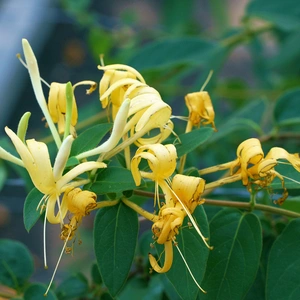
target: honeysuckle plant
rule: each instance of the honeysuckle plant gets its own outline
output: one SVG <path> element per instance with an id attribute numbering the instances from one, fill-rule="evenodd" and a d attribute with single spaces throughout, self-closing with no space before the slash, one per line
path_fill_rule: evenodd
<path id="1" fill-rule="evenodd" d="M 252 299 L 257 286 L 266 285 L 266 299 L 282 299 L 284 290 L 292 298 L 280 285 L 277 278 L 283 278 L 281 282 L 296 291 L 293 299 L 299 298 L 298 288 L 300 268 L 297 263 L 299 250 L 300 212 L 297 194 L 299 187 L 300 158 L 294 147 L 280 143 L 279 128 L 273 128 L 269 135 L 263 133 L 264 128 L 251 119 L 251 112 L 262 110 L 251 103 L 246 111 L 241 111 L 226 123 L 218 118 L 220 102 L 215 107 L 215 97 L 208 85 L 213 79 L 211 72 L 201 88 L 197 86 L 180 94 L 181 110 L 165 95 L 162 84 L 132 66 L 118 63 L 105 65 L 102 55 L 97 82 L 84 78 L 76 84 L 53 82 L 49 85 L 40 75 L 38 63 L 29 42 L 23 38 L 22 44 L 25 61 L 18 54 L 19 59 L 28 70 L 35 96 L 55 146 L 53 150 L 45 140 L 32 136 L 29 119 L 37 117 L 33 113 L 25 112 L 16 129 L 4 128 L 9 142 L 0 145 L 0 157 L 31 182 L 33 187 L 22 204 L 25 229 L 29 232 L 42 219 L 43 232 L 44 264 L 48 268 L 46 253 L 52 253 L 52 245 L 46 243 L 48 226 L 58 226 L 60 234 L 56 237 L 61 249 L 55 265 L 49 265 L 51 272 L 46 285 L 29 284 L 32 262 L 26 248 L 9 240 L 0 241 L 0 296 L 46 296 L 59 299 L 69 293 L 64 282 L 56 289 L 56 273 L 64 267 L 61 263 L 65 255 L 74 255 L 75 266 L 80 259 L 80 243 L 89 243 L 82 232 L 83 220 L 93 219 L 93 245 L 96 261 L 92 269 L 92 286 L 88 287 L 82 274 L 71 278 L 72 287 L 85 286 L 84 292 L 71 297 L 94 299 L 109 294 L 111 298 L 125 299 L 140 279 L 150 294 L 154 285 L 161 289 L 160 296 L 172 299 Z M 78 121 L 84 109 L 78 109 L 76 101 L 76 87 L 80 85 L 88 85 L 87 95 L 99 89 L 99 97 L 95 97 L 99 112 L 105 110 L 106 120 L 100 119 L 82 129 Z M 278 124 L 291 125 L 297 117 L 286 118 L 285 106 L 289 97 L 285 96 L 271 105 Z M 264 253 L 263 243 L 268 233 L 273 238 L 270 252 Z M 42 83 L 49 87 L 49 96 L 45 98 Z M 245 124 L 256 131 L 249 135 L 244 129 Z M 281 226 L 285 228 L 278 237 L 273 234 Z M 225 40 L 223 47 L 231 47 L 233 42 Z M 292 92 L 293 98 L 300 95 L 298 90 Z M 181 116 L 173 115 L 174 110 L 182 112 Z M 244 130 L 235 138 L 235 131 Z M 25 267 L 14 268 L 18 262 Z M 206 76 L 211 66 L 201 75 Z M 213 160 L 209 154 L 217 153 Z M 292 275 L 286 275 L 291 268 Z M 19 252 L 24 254 L 13 257 Z M 229 142 L 223 141 L 229 136 Z M 279 291 L 277 295 L 272 288 Z"/>

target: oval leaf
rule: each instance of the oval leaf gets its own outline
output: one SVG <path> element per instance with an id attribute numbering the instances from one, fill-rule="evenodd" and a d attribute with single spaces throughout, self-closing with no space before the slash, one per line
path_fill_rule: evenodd
<path id="1" fill-rule="evenodd" d="M 37 210 L 38 205 L 44 195 L 38 190 L 34 187 L 27 196 L 25 200 L 23 211 L 23 217 L 25 229 L 29 232 L 30 230 L 34 225 L 40 217 L 40 210 Z"/>
<path id="2" fill-rule="evenodd" d="M 254 214 L 248 213 L 242 213 L 235 209 L 224 209 L 215 216 L 210 223 L 210 228 L 211 244 L 214 248 L 209 254 L 207 269 L 203 283 L 203 287 L 207 292 L 207 294 L 202 294 L 200 299 L 220 299 L 240 300 L 245 296 L 255 279 L 259 265 L 262 248 L 262 239 L 261 226 L 258 218 Z"/>
<path id="3" fill-rule="evenodd" d="M 300 11 L 298 8 L 298 3 L 294 0 L 287 0 L 283 1 L 279 0 L 265 0 L 263 1 L 259 0 L 251 1 L 247 9 L 247 15 L 258 17 L 262 18 L 272 23 L 281 29 L 289 31 L 290 30 L 294 30 L 299 28 L 300 24 Z"/>
<path id="4" fill-rule="evenodd" d="M 200 286 L 205 273 L 206 266 L 209 250 L 205 245 L 195 229 L 191 228 L 191 229 L 187 227 L 188 217 L 186 217 L 184 227 L 176 238 L 176 242 L 195 278 Z M 196 285 L 186 267 L 181 256 L 180 255 L 177 248 L 173 246 L 174 257 L 172 267 L 166 274 L 168 278 L 173 285 L 179 296 L 183 299 L 195 299 L 200 289 Z M 198 206 L 193 215 L 202 233 L 206 237 L 208 237 L 209 233 L 208 221 L 204 210 L 202 206 Z M 162 252 L 158 252 L 159 256 Z"/>
<path id="5" fill-rule="evenodd" d="M 29 251 L 24 245 L 18 242 L 12 240 L 4 239 L 0 241 L 0 283 L 16 289 L 18 289 L 25 284 L 33 272 L 33 260 Z"/>
<path id="6" fill-rule="evenodd" d="M 118 205 L 101 209 L 96 215 L 94 229 L 94 245 L 95 253 L 100 273 L 104 283 L 110 293 L 114 298 L 122 288 L 128 276 L 133 260 L 137 241 L 138 229 L 139 227 L 137 215 L 134 211 L 122 203 L 118 204 Z"/>
<path id="7" fill-rule="evenodd" d="M 108 123 L 103 123 L 105 124 L 99 124 L 89 128 L 79 135 L 73 142 L 71 151 L 70 156 L 75 156 L 81 153 L 92 149 L 96 147 L 108 131 L 112 128 L 112 124 Z"/>
<path id="8" fill-rule="evenodd" d="M 47 289 L 47 286 L 42 284 L 31 284 L 26 290 L 24 294 L 24 300 L 38 300 L 43 299 L 52 300 L 56 300 L 58 299 L 53 291 L 50 289 L 47 295 L 47 297 L 44 297 L 44 294 Z"/>
<path id="9" fill-rule="evenodd" d="M 289 91 L 285 93 L 277 100 L 276 105 L 274 109 L 274 118 L 278 125 L 288 125 L 299 124 L 300 122 L 300 108 L 299 103 L 300 93 L 300 89 L 298 88 Z"/>
<path id="10" fill-rule="evenodd" d="M 300 250 L 300 242 L 299 238 L 300 234 L 300 218 L 295 220 L 291 221 L 274 243 L 270 251 L 267 271 L 266 288 L 266 299 L 274 300 L 281 299 L 297 300 L 300 299 L 300 260 L 299 256 Z"/>
<path id="11" fill-rule="evenodd" d="M 179 139 L 180 143 L 176 146 L 177 152 L 177 156 L 180 157 L 192 151 L 202 144 L 206 142 L 212 135 L 214 131 L 212 128 L 207 127 L 203 127 L 181 135 L 179 135 Z"/>
<path id="12" fill-rule="evenodd" d="M 97 181 L 91 186 L 91 190 L 97 194 L 117 193 L 137 188 L 136 186 L 131 173 L 128 169 L 117 167 L 110 167 L 105 169 L 101 170 L 101 172 L 98 176 Z"/>
<path id="13" fill-rule="evenodd" d="M 198 38 L 188 37 L 183 38 L 171 38 L 158 41 L 152 42 L 141 48 L 131 59 L 128 64 L 139 70 L 165 68 L 180 64 L 187 64 L 200 65 L 205 64 L 213 57 L 215 53 L 219 51 L 221 47 L 218 43 Z"/>

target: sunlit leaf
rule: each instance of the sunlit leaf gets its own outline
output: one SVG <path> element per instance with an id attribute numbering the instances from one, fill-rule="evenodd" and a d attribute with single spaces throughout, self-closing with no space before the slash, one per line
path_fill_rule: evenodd
<path id="1" fill-rule="evenodd" d="M 134 257 L 137 240 L 138 229 L 139 227 L 137 215 L 134 211 L 125 205 L 121 203 L 115 206 L 104 208 L 99 211 L 96 216 L 94 226 L 94 248 L 97 261 L 101 276 L 105 285 L 108 289 L 111 295 L 114 297 L 120 292 L 128 276 Z"/>

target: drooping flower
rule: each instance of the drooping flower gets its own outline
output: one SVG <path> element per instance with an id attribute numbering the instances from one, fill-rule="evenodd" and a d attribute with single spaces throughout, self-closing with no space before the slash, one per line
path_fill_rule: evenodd
<path id="1" fill-rule="evenodd" d="M 214 129 L 216 130 L 215 124 L 214 122 L 215 114 L 211 99 L 207 91 L 200 91 L 200 92 L 196 92 L 187 94 L 185 97 L 185 101 L 189 111 L 189 122 L 190 122 L 192 126 L 197 126 L 198 128 L 201 124 L 201 123 L 205 125 L 207 124 L 211 124 Z"/>
<path id="2" fill-rule="evenodd" d="M 165 181 L 168 181 L 170 176 L 174 173 L 176 166 L 176 161 L 177 155 L 175 146 L 171 144 L 166 145 L 158 144 L 147 145 L 139 147 L 131 161 L 131 169 L 132 175 L 136 185 L 140 186 L 142 177 L 150 179 L 155 182 L 155 193 L 154 206 L 156 203 L 156 198 L 158 201 L 158 187 L 163 186 Z M 151 172 L 139 170 L 139 165 L 142 159 L 147 160 Z M 160 203 L 157 204 L 160 205 Z"/>
<path id="3" fill-rule="evenodd" d="M 83 191 L 79 188 L 68 187 L 64 192 L 63 201 L 66 205 L 68 210 L 72 215 L 72 216 L 68 224 L 63 224 L 61 231 L 60 238 L 65 241 L 61 252 L 47 289 L 44 295 L 46 296 L 54 279 L 57 270 L 64 251 L 69 254 L 73 247 L 67 247 L 67 243 L 74 238 L 76 232 L 81 222 L 83 217 L 89 214 L 90 210 L 94 209 L 97 206 L 96 201 L 97 197 L 95 193 L 85 190 Z"/>

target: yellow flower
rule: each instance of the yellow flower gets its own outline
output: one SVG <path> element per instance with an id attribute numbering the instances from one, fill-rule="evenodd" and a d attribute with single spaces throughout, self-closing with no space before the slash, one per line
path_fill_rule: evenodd
<path id="1" fill-rule="evenodd" d="M 130 99 L 130 107 L 128 115 L 129 119 L 124 130 L 124 135 L 130 132 L 130 143 L 134 142 L 139 146 L 151 143 L 160 143 L 170 135 L 173 129 L 173 124 L 170 120 L 171 114 L 172 112 L 171 107 L 162 100 L 160 94 L 155 89 L 136 79 L 128 78 L 124 78 L 116 81 L 101 95 L 100 100 L 105 101 L 113 92 L 123 88 L 125 93 L 118 93 L 119 100 L 114 100 L 117 103 L 116 108 L 117 112 L 120 104 L 126 99 Z M 143 138 L 143 136 L 155 128 L 159 129 L 160 133 L 149 138 Z"/>
<path id="2" fill-rule="evenodd" d="M 55 275 L 61 259 L 64 252 L 69 253 L 72 251 L 72 247 L 67 247 L 67 242 L 73 238 L 81 222 L 83 217 L 89 214 L 90 210 L 94 209 L 97 206 L 96 201 L 97 197 L 95 193 L 85 190 L 83 191 L 79 188 L 68 187 L 65 191 L 63 198 L 63 202 L 65 202 L 69 212 L 74 215 L 70 220 L 69 224 L 64 224 L 61 230 L 60 238 L 65 241 L 61 252 L 59 257 L 51 279 L 47 289 L 44 295 L 46 296 L 54 279 Z"/>
<path id="3" fill-rule="evenodd" d="M 50 89 L 48 99 L 48 107 L 50 115 L 54 123 L 58 123 L 58 129 L 59 133 L 64 133 L 65 129 L 65 121 L 67 110 L 67 105 L 66 94 L 67 84 L 63 83 L 51 82 Z M 90 94 L 96 89 L 97 85 L 94 81 L 83 81 L 78 83 L 73 86 L 73 96 L 71 116 L 71 129 L 70 131 L 73 136 L 75 136 L 75 128 L 74 128 L 77 123 L 78 118 L 78 114 L 75 96 L 74 95 L 74 91 L 77 86 L 82 85 L 91 85 L 91 88 L 86 91 L 87 94 Z"/>
<path id="4" fill-rule="evenodd" d="M 169 179 L 169 177 L 175 172 L 177 155 L 175 146 L 171 144 L 166 145 L 158 144 L 152 144 L 139 147 L 135 155 L 132 159 L 131 164 L 131 169 L 132 175 L 136 185 L 139 186 L 141 183 L 141 179 L 142 177 L 150 179 L 155 182 L 155 193 L 154 206 L 156 203 L 156 199 L 158 199 L 158 186 L 164 185 L 164 181 Z M 147 160 L 149 167 L 152 172 L 139 171 L 139 165 L 142 159 Z M 160 203 L 157 204 L 160 205 Z"/>
<path id="5" fill-rule="evenodd" d="M 59 196 L 69 187 L 74 187 L 82 185 L 82 181 L 71 181 L 81 174 L 94 169 L 107 167 L 104 163 L 96 162 L 85 162 L 80 164 L 64 174 L 63 173 L 67 160 L 69 157 L 71 146 L 74 139 L 71 135 L 65 139 L 57 154 L 53 168 L 52 169 L 47 145 L 41 142 L 38 142 L 33 139 L 27 140 L 25 145 L 13 131 L 6 127 L 5 130 L 13 143 L 23 163 L 35 186 L 44 196 L 41 200 L 40 205 L 43 210 L 45 203 L 45 208 L 47 220 L 51 223 L 59 223 L 63 224 L 63 220 L 67 212 L 67 206 L 65 201 L 60 202 Z M 57 214 L 55 214 L 55 206 L 57 205 L 59 210 Z"/>
<path id="6" fill-rule="evenodd" d="M 159 218 L 153 223 L 152 230 L 158 244 L 164 244 L 165 250 L 165 260 L 163 266 L 161 267 L 153 255 L 149 254 L 149 260 L 152 268 L 159 273 L 165 273 L 171 268 L 173 260 L 173 252 L 172 241 L 182 257 L 187 268 L 194 281 L 201 290 L 205 292 L 196 281 L 176 242 L 176 237 L 179 233 L 179 229 L 182 225 L 185 217 L 188 216 L 195 229 L 209 249 L 213 249 L 207 243 L 191 214 L 193 213 L 197 206 L 205 202 L 199 199 L 204 190 L 205 182 L 202 178 L 182 175 L 178 174 L 173 177 L 171 188 L 165 184 L 162 187 L 166 203 L 160 208 L 158 216 Z"/>
<path id="7" fill-rule="evenodd" d="M 185 101 L 189 111 L 189 123 L 190 121 L 193 126 L 195 126 L 199 127 L 201 123 L 205 125 L 207 124 L 211 124 L 214 129 L 216 130 L 215 124 L 214 122 L 215 114 L 210 96 L 209 96 L 208 92 L 204 91 L 199 91 L 201 92 L 196 92 L 187 94 L 185 97 Z"/>
<path id="8" fill-rule="evenodd" d="M 118 64 L 103 66 L 98 66 L 98 69 L 103 70 L 104 74 L 99 84 L 99 93 L 101 102 L 103 108 L 106 108 L 110 102 L 112 105 L 112 116 L 114 120 L 119 109 L 124 99 L 124 94 L 131 83 L 135 83 L 137 81 L 145 84 L 145 81 L 141 74 L 133 68 L 126 65 Z M 116 88 L 109 94 L 104 97 L 103 98 L 103 94 L 112 86 L 116 83 L 125 80 L 125 85 L 120 85 Z"/>

